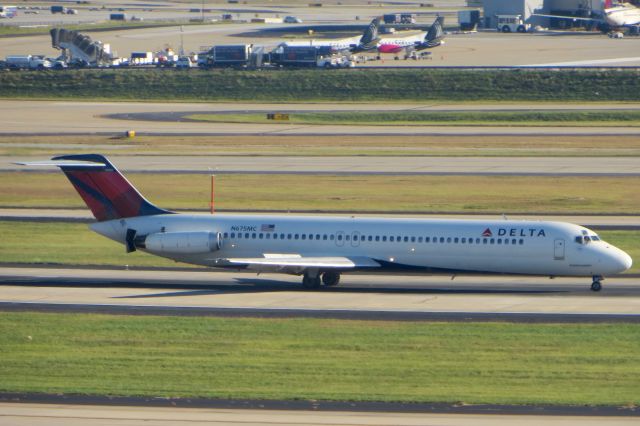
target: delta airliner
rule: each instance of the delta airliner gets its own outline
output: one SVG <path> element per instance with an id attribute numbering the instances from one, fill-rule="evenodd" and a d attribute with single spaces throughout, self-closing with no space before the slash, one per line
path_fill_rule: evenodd
<path id="1" fill-rule="evenodd" d="M 601 240 L 597 234 L 587 228 L 569 223 L 544 221 L 365 218 L 344 218 L 317 216 L 216 214 L 212 215 L 177 214 L 155 206 L 145 199 L 103 155 L 90 154 L 53 157 L 52 162 L 20 163 L 27 165 L 56 165 L 63 171 L 91 210 L 97 221 L 91 227 L 95 232 L 125 245 L 127 253 L 139 250 L 178 261 L 203 266 L 301 275 L 304 288 L 338 285 L 342 273 L 361 271 L 388 273 L 417 272 L 427 274 L 493 274 L 592 277 L 592 291 L 600 291 L 603 276 L 621 273 L 631 268 L 632 260 L 627 253 Z"/>

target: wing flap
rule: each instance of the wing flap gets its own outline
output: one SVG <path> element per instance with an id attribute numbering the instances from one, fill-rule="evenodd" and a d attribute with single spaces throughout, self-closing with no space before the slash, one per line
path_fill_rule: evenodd
<path id="1" fill-rule="evenodd" d="M 282 255 L 276 256 L 270 255 L 269 257 L 259 258 L 230 258 L 225 260 L 231 265 L 276 267 L 283 268 L 319 268 L 342 269 L 365 268 L 375 268 L 380 267 L 379 263 L 368 257 L 304 257 L 297 255 L 292 255 L 286 256 Z"/>

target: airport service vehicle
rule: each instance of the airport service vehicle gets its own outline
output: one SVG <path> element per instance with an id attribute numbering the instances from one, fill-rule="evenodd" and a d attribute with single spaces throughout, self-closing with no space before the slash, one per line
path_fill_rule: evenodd
<path id="1" fill-rule="evenodd" d="M 285 23 L 302 23 L 303 21 L 301 19 L 294 16 L 286 16 L 283 21 Z"/>
<path id="2" fill-rule="evenodd" d="M 444 22 L 444 17 L 437 17 L 433 24 L 427 32 L 423 32 L 413 36 L 400 38 L 386 38 L 378 40 L 376 47 L 379 53 L 398 53 L 404 50 L 408 52 L 414 50 L 419 51 L 436 47 L 444 44 L 444 32 L 443 28 Z"/>
<path id="3" fill-rule="evenodd" d="M 210 267 L 261 272 L 267 271 L 301 275 L 303 287 L 336 286 L 342 274 L 354 271 L 389 273 L 417 272 L 427 274 L 497 274 L 592 277 L 591 290 L 600 292 L 603 276 L 624 272 L 632 266 L 632 259 L 623 251 L 601 240 L 597 234 L 587 228 L 569 223 L 541 221 L 368 218 L 315 216 L 218 214 L 212 215 L 179 214 L 157 207 L 145 199 L 105 157 L 96 154 L 54 156 L 51 162 L 17 163 L 34 166 L 59 166 L 98 220 L 90 226 L 93 231 L 124 245 L 127 252 L 142 251 L 182 262 Z"/>
<path id="4" fill-rule="evenodd" d="M 513 32 L 524 33 L 530 30 L 531 26 L 530 24 L 525 24 L 523 20 L 521 15 L 496 15 L 497 19 L 497 31 L 505 33 L 509 33 Z"/>
<path id="5" fill-rule="evenodd" d="M 12 18 L 16 16 L 17 16 L 17 10 L 18 10 L 16 6 L 0 6 L 0 18 Z"/>
<path id="6" fill-rule="evenodd" d="M 247 44 L 241 45 L 220 45 L 212 47 L 209 54 L 209 58 L 210 66 L 246 66 L 249 62 L 253 45 Z"/>
<path id="7" fill-rule="evenodd" d="M 33 69 L 42 70 L 46 69 L 51 68 L 52 65 L 50 61 L 41 55 L 12 55 L 6 57 L 5 62 L 7 68 L 16 70 L 21 69 Z"/>
<path id="8" fill-rule="evenodd" d="M 67 12 L 67 8 L 63 6 L 59 5 L 52 5 L 50 8 L 51 13 L 54 14 L 58 13 L 62 14 L 66 14 Z"/>
<path id="9" fill-rule="evenodd" d="M 189 69 L 193 67 L 194 67 L 194 65 L 190 57 L 188 56 L 179 56 L 176 62 L 175 63 L 175 67 L 178 69 Z"/>

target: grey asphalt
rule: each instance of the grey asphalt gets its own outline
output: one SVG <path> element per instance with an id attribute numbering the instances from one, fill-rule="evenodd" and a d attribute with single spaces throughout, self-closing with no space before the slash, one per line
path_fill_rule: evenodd
<path id="1" fill-rule="evenodd" d="M 341 175 L 469 175 L 558 176 L 640 176 L 640 161 L 634 157 L 552 157 L 543 159 L 535 157 L 440 157 L 418 156 L 374 156 L 370 157 L 348 156 L 323 156 L 319 157 L 291 156 L 162 156 L 140 155 L 119 155 L 111 159 L 115 166 L 124 172 L 164 173 L 231 174 L 318 174 Z M 0 156 L 0 171 L 26 170 L 26 167 L 12 164 L 21 161 L 34 161 L 33 157 Z M 34 168 L 30 170 L 57 172 L 55 166 L 47 169 Z"/>
<path id="2" fill-rule="evenodd" d="M 32 268 L 2 267 L 0 271 L 0 310 L 15 311 L 29 310 L 42 311 L 96 312 L 119 314 L 143 314 L 211 316 L 300 317 L 382 320 L 551 322 L 640 322 L 640 280 L 636 277 L 611 277 L 604 282 L 604 290 L 599 293 L 590 292 L 588 278 L 569 278 L 557 279 L 521 277 L 447 277 L 344 274 L 341 286 L 313 291 L 304 290 L 296 277 L 274 274 L 254 274 L 197 270 L 138 270 L 75 268 Z"/>
<path id="3" fill-rule="evenodd" d="M 266 112 L 318 110 L 327 111 L 352 110 L 421 110 L 438 111 L 506 109 L 581 109 L 574 104 L 515 103 L 505 107 L 505 103 L 477 104 L 406 103 L 391 104 L 371 103 L 312 103 L 308 104 L 196 103 L 120 102 L 42 101 L 0 100 L 0 133 L 5 135 L 84 134 L 122 134 L 128 130 L 134 130 L 140 134 L 167 135 L 177 134 L 186 135 L 301 135 L 324 136 L 355 135 L 515 135 L 640 135 L 640 127 L 623 127 L 619 126 L 601 127 L 506 127 L 484 126 L 362 126 L 270 124 L 170 122 L 138 120 L 123 120 L 108 118 L 112 114 L 134 114 L 145 113 L 158 114 L 187 112 L 196 110 L 209 112 L 259 110 Z M 589 109 L 616 109 L 623 108 L 637 109 L 638 104 L 608 104 L 589 103 Z"/>

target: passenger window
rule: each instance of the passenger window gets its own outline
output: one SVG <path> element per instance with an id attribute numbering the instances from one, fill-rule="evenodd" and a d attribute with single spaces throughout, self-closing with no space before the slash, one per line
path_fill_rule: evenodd
<path id="1" fill-rule="evenodd" d="M 522 239 L 520 239 L 519 242 L 520 245 L 523 245 L 524 244 L 524 240 Z"/>
<path id="2" fill-rule="evenodd" d="M 447 238 L 447 243 L 451 243 L 452 242 L 452 238 L 450 237 Z"/>
<path id="3" fill-rule="evenodd" d="M 331 241 L 333 241 L 335 236 L 334 236 L 332 233 L 329 237 Z"/>
<path id="4" fill-rule="evenodd" d="M 373 237 L 371 236 L 372 235 L 368 236 L 368 241 L 371 242 L 373 241 Z"/>
<path id="5" fill-rule="evenodd" d="M 292 239 L 292 234 L 287 234 L 287 239 L 290 240 Z"/>
<path id="6" fill-rule="evenodd" d="M 260 233 L 259 235 L 259 239 L 263 239 L 263 233 Z"/>
<path id="7" fill-rule="evenodd" d="M 345 238 L 346 241 L 350 241 L 350 235 L 346 235 Z"/>
<path id="8" fill-rule="evenodd" d="M 327 234 L 323 234 L 323 241 L 326 241 L 328 238 Z"/>
<path id="9" fill-rule="evenodd" d="M 382 236 L 382 241 L 385 242 L 387 241 L 387 236 Z"/>
<path id="10" fill-rule="evenodd" d="M 343 237 L 342 235 L 338 235 L 337 237 L 338 241 L 342 241 Z"/>
<path id="11" fill-rule="evenodd" d="M 256 239 L 257 236 L 256 233 L 252 233 L 252 239 Z"/>
<path id="12" fill-rule="evenodd" d="M 228 238 L 228 233 L 225 232 L 223 235 L 223 238 Z"/>
<path id="13" fill-rule="evenodd" d="M 233 231 L 230 235 L 230 238 L 235 238 L 235 234 Z"/>
<path id="14" fill-rule="evenodd" d="M 508 245 L 509 244 L 509 240 L 507 239 L 505 239 L 504 242 L 505 245 Z"/>
<path id="15" fill-rule="evenodd" d="M 411 237 L 411 242 L 416 242 L 416 237 Z"/>
<path id="16" fill-rule="evenodd" d="M 277 239 L 278 238 L 278 234 L 276 233 L 274 234 L 273 235 L 273 239 Z"/>
<path id="17" fill-rule="evenodd" d="M 512 245 L 516 245 L 517 244 L 517 240 L 516 239 L 512 239 L 511 242 Z"/>
<path id="18" fill-rule="evenodd" d="M 445 242 L 445 238 L 444 237 L 440 237 L 440 243 L 444 243 Z"/>
<path id="19" fill-rule="evenodd" d="M 294 237 L 295 240 L 298 240 L 299 238 L 299 234 L 295 234 Z"/>
<path id="20" fill-rule="evenodd" d="M 418 243 L 422 243 L 423 241 L 423 237 L 418 237 Z"/>
<path id="21" fill-rule="evenodd" d="M 425 237 L 425 243 L 429 243 L 430 241 L 430 237 Z"/>
<path id="22" fill-rule="evenodd" d="M 408 242 L 409 241 L 409 237 L 405 236 L 404 238 L 404 242 Z"/>
<path id="23" fill-rule="evenodd" d="M 270 239 L 271 238 L 271 234 L 267 233 L 265 234 L 267 239 Z"/>
<path id="24" fill-rule="evenodd" d="M 462 244 L 466 243 L 466 238 L 462 238 L 461 241 L 461 243 L 464 243 Z"/>
<path id="25" fill-rule="evenodd" d="M 497 239 L 497 244 L 502 244 L 502 239 Z"/>
<path id="26" fill-rule="evenodd" d="M 457 238 L 454 238 L 454 243 L 458 243 L 459 242 L 459 238 L 455 237 Z"/>
<path id="27" fill-rule="evenodd" d="M 250 234 L 249 233 L 245 233 L 245 239 L 249 239 L 250 238 Z"/>
<path id="28" fill-rule="evenodd" d="M 375 241 L 378 242 L 380 241 L 380 236 L 375 236 Z"/>
<path id="29" fill-rule="evenodd" d="M 390 242 L 394 242 L 394 237 L 392 236 L 390 236 L 389 239 Z"/>
<path id="30" fill-rule="evenodd" d="M 301 238 L 302 240 L 306 240 L 306 234 L 301 234 Z"/>
<path id="31" fill-rule="evenodd" d="M 316 240 L 320 240 L 321 237 L 320 234 L 316 234 Z"/>
<path id="32" fill-rule="evenodd" d="M 238 233 L 237 237 L 238 235 L 238 239 L 242 239 L 242 233 Z"/>
<path id="33" fill-rule="evenodd" d="M 484 238 L 483 240 L 483 244 L 487 244 L 488 243 L 488 239 Z"/>

